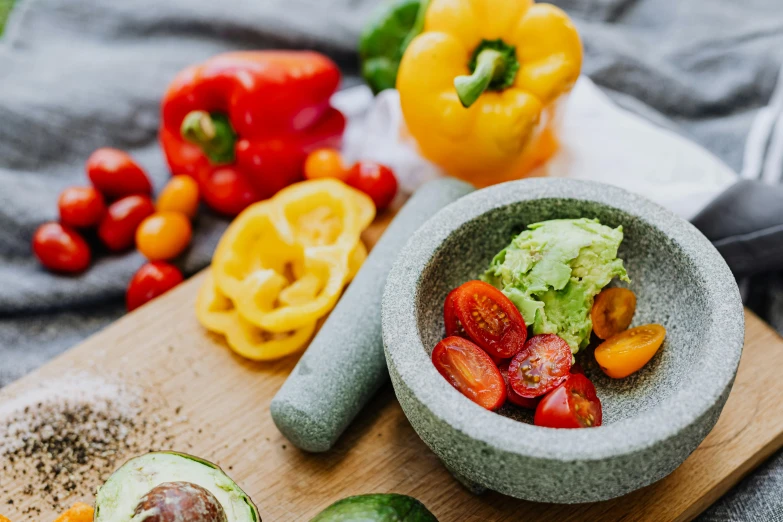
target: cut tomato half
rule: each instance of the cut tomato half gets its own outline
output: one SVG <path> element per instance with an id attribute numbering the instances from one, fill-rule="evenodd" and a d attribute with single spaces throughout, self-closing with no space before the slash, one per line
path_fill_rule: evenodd
<path id="1" fill-rule="evenodd" d="M 624 378 L 641 369 L 656 353 L 665 339 L 666 331 L 664 327 L 658 324 L 649 324 L 627 330 L 609 338 L 596 348 L 594 354 L 596 360 L 604 373 L 613 378 Z"/>
<path id="2" fill-rule="evenodd" d="M 559 385 L 568 377 L 572 363 L 572 355 L 569 345 L 561 338 L 554 334 L 541 334 L 533 337 L 526 342 L 523 349 L 513 358 L 509 366 L 509 382 L 513 389 L 522 397 L 531 398 L 539 397 L 551 391 Z"/>
<path id="3" fill-rule="evenodd" d="M 601 291 L 596 298 L 591 311 L 591 318 L 593 325 L 593 331 L 597 337 L 604 340 L 628 329 L 635 313 L 636 303 L 636 296 L 632 291 L 624 288 L 608 288 Z"/>
<path id="4" fill-rule="evenodd" d="M 465 338 L 469 337 L 456 315 L 455 308 L 455 298 L 458 288 L 451 291 L 446 298 L 444 305 L 444 321 L 447 336 L 457 336 Z"/>
<path id="5" fill-rule="evenodd" d="M 510 361 L 505 360 L 500 364 L 498 366 L 506 384 L 507 392 L 507 400 L 513 404 L 528 409 L 535 410 L 541 398 L 527 398 L 517 394 L 511 386 L 508 377 L 508 368 Z"/>
<path id="6" fill-rule="evenodd" d="M 500 358 L 511 358 L 521 350 L 527 337 L 527 329 L 522 315 L 513 303 L 499 290 L 484 282 L 476 280 L 465 283 L 454 292 L 454 314 L 462 325 L 469 338 L 491 355 Z"/>
<path id="7" fill-rule="evenodd" d="M 436 345 L 432 353 L 432 361 L 439 373 L 455 388 L 474 402 L 489 410 L 495 410 L 505 403 L 507 392 L 505 382 L 498 368 L 489 356 L 479 347 L 470 341 L 461 337 L 451 336 L 443 340 Z"/>
<path id="8" fill-rule="evenodd" d="M 594 386 L 588 378 L 581 374 L 571 374 L 565 382 L 543 398 L 537 406 L 534 418 L 534 424 L 538 426 L 556 428 L 573 428 L 596 427 L 602 425 L 602 407 Z"/>

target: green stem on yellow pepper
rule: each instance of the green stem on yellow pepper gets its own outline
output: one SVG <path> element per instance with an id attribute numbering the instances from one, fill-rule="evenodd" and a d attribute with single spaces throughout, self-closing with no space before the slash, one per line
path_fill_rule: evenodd
<path id="1" fill-rule="evenodd" d="M 454 79 L 454 84 L 458 96 L 461 102 L 464 107 L 470 107 L 493 82 L 504 77 L 506 73 L 506 60 L 503 54 L 496 50 L 487 48 L 481 51 L 476 58 L 476 67 L 471 75 L 467 75 L 459 76 Z"/>
<path id="2" fill-rule="evenodd" d="M 187 141 L 199 147 L 213 164 L 228 164 L 234 162 L 234 148 L 237 136 L 227 116 L 219 113 L 209 113 L 205 111 L 195 110 L 187 114 L 183 120 L 180 131 L 183 138 Z"/>

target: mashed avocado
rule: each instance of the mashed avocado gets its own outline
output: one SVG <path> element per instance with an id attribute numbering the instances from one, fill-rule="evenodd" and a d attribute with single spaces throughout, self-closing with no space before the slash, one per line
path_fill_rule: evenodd
<path id="1" fill-rule="evenodd" d="M 582 218 L 544 221 L 532 225 L 512 240 L 508 246 L 496 255 L 482 279 L 500 289 L 518 308 L 534 334 L 553 333 L 563 338 L 575 353 L 589 343 L 592 324 L 590 313 L 595 297 L 615 276 L 629 282 L 622 260 L 617 258 L 617 252 L 623 237 L 622 226 L 615 229 L 600 224 L 599 220 Z"/>

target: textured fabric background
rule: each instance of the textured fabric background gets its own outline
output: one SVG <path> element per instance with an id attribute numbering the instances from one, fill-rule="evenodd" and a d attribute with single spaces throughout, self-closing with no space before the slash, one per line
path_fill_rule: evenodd
<path id="1" fill-rule="evenodd" d="M 80 278 L 59 278 L 42 271 L 30 256 L 29 241 L 38 223 L 55 218 L 57 194 L 66 186 L 84 183 L 83 163 L 90 152 L 103 145 L 130 150 L 161 188 L 167 174 L 156 140 L 159 97 L 174 74 L 186 65 L 226 50 L 265 47 L 303 47 L 321 49 L 349 70 L 355 66 L 354 48 L 359 29 L 378 2 L 370 0 L 125 0 L 121 2 L 92 0 L 20 0 L 0 45 L 0 332 L 0 386 L 16 379 L 123 314 L 124 285 L 143 261 L 137 253 L 103 259 Z M 770 103 L 783 59 L 783 6 L 779 0 L 560 0 L 556 2 L 576 18 L 586 46 L 585 71 L 620 104 L 701 143 L 747 177 L 753 177 L 754 169 L 747 166 L 745 141 L 761 110 Z M 783 520 L 783 456 L 779 453 L 707 512 L 701 520 Z M 764 274 L 747 287 L 757 309 L 783 330 L 783 284 L 777 275 Z M 189 274 L 205 265 L 225 222 L 202 213 L 193 247 L 180 263 Z M 764 141 L 761 154 L 774 147 Z"/>

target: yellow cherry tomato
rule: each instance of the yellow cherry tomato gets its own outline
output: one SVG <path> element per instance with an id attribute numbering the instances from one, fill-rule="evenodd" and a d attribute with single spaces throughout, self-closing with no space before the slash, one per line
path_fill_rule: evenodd
<path id="1" fill-rule="evenodd" d="M 141 223 L 136 231 L 136 245 L 139 251 L 151 261 L 172 259 L 178 256 L 189 244 L 191 237 L 191 224 L 187 217 L 179 212 L 164 211 L 155 213 L 148 217 Z"/>
<path id="2" fill-rule="evenodd" d="M 58 517 L 54 522 L 89 522 L 93 521 L 94 511 L 93 507 L 84 503 L 77 502 L 69 509 Z M 2 522 L 3 517 L 0 517 L 0 522 Z"/>
<path id="3" fill-rule="evenodd" d="M 623 288 L 608 288 L 601 291 L 595 299 L 591 312 L 591 317 L 593 324 L 593 331 L 599 338 L 604 340 L 625 330 L 630 326 L 635 312 L 636 304 L 636 296 L 631 290 Z"/>
<path id="4" fill-rule="evenodd" d="M 199 190 L 197 182 L 191 177 L 186 175 L 178 175 L 171 178 L 158 197 L 156 206 L 158 211 L 170 211 L 179 212 L 187 216 L 192 219 L 196 216 L 199 202 Z"/>
<path id="5" fill-rule="evenodd" d="M 315 179 L 327 177 L 344 180 L 346 176 L 347 172 L 342 163 L 342 159 L 339 151 L 331 148 L 321 148 L 310 153 L 306 159 L 304 167 L 304 174 L 306 179 Z"/>
<path id="6" fill-rule="evenodd" d="M 624 378 L 641 369 L 655 354 L 663 342 L 666 334 L 665 328 L 658 324 L 649 324 L 630 329 L 609 338 L 595 349 L 595 359 L 605 374 L 613 378 Z"/>

